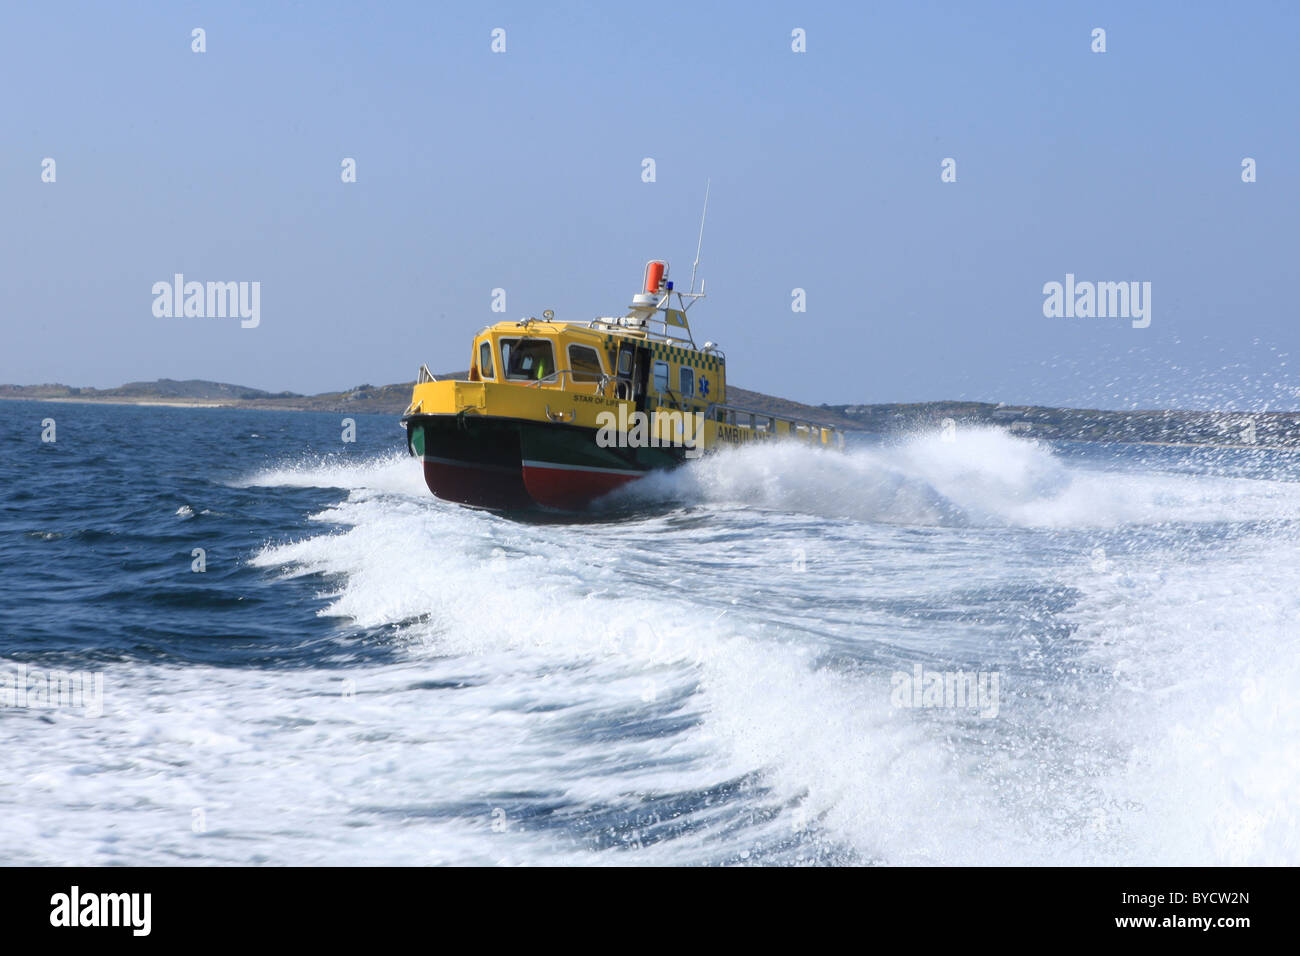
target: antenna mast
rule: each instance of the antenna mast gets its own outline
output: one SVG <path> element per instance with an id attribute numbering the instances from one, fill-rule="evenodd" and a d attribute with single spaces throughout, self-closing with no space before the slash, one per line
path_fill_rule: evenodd
<path id="1" fill-rule="evenodd" d="M 700 260 L 700 254 L 702 247 L 702 240 L 705 222 L 709 192 L 711 184 L 711 179 L 706 181 L 706 190 L 699 234 L 699 240 L 697 244 L 697 254 L 693 266 L 690 293 L 694 293 L 696 274 Z"/>

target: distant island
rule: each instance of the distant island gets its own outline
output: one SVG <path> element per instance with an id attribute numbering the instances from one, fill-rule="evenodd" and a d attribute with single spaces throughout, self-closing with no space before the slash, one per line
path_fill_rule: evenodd
<path id="1" fill-rule="evenodd" d="M 132 382 L 118 387 L 105 389 L 49 384 L 27 386 L 0 385 L 0 399 L 205 407 L 236 407 L 274 409 L 289 411 L 332 411 L 346 408 L 358 412 L 385 412 L 396 408 L 399 415 L 409 402 L 412 384 L 397 384 L 378 388 L 365 384 L 343 392 L 333 392 L 310 396 L 288 391 L 272 392 L 249 387 L 202 380 L 161 379 L 151 382 Z"/>
<path id="2" fill-rule="evenodd" d="M 1300 447 L 1300 412 L 1215 412 L 1176 410 L 1142 410 L 1126 411 L 1061 408 L 981 402 L 941 401 L 901 404 L 809 405 L 729 385 L 729 403 L 756 412 L 832 425 L 848 431 L 887 434 L 942 428 L 947 421 L 966 426 L 993 426 L 1027 437 L 1061 440 L 1254 447 Z M 402 414 L 409 403 L 413 382 L 377 386 L 365 384 L 343 391 L 306 395 L 286 391 L 275 392 L 211 381 L 162 379 L 152 382 L 136 382 L 109 389 L 81 388 L 57 384 L 24 386 L 0 384 L 0 399 L 46 401 L 355 413 Z M 435 376 L 439 378 L 465 378 L 465 371 Z"/>

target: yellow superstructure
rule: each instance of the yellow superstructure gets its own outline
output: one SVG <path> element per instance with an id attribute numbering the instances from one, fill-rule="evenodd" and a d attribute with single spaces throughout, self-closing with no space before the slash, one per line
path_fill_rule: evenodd
<path id="1" fill-rule="evenodd" d="M 598 428 L 598 413 L 641 410 L 654 419 L 667 410 L 704 413 L 704 449 L 782 437 L 830 446 L 840 439 L 835 428 L 726 404 L 726 360 L 720 350 L 701 351 L 688 342 L 652 338 L 646 332 L 529 319 L 487 326 L 475 336 L 468 380 L 433 380 L 426 371 L 414 388 L 408 413 L 489 415 Z M 512 375 L 506 371 L 511 351 L 520 343 L 541 342 L 550 347 L 541 357 L 553 356 L 553 368 L 534 360 L 526 369 L 519 362 Z M 637 393 L 638 360 L 648 362 L 643 401 Z M 620 348 L 631 357 L 624 359 L 626 371 L 619 375 Z"/>
<path id="2" fill-rule="evenodd" d="M 726 356 L 712 343 L 696 346 L 686 317 L 687 303 L 700 295 L 673 292 L 665 262 L 647 266 L 647 291 L 636 296 L 627 315 L 578 323 L 556 321 L 549 311 L 537 318 L 498 322 L 474 335 L 467 379 L 435 381 L 423 365 L 404 418 L 411 450 L 424 460 L 426 479 L 434 494 L 454 500 L 497 507 L 524 507 L 533 502 L 556 507 L 575 507 L 651 470 L 670 467 L 722 447 L 783 438 L 816 446 L 843 445 L 835 428 L 734 405 L 727 401 Z"/>

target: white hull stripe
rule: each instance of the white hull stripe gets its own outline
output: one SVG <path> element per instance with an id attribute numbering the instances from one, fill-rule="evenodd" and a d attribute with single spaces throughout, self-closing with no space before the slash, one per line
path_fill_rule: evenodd
<path id="1" fill-rule="evenodd" d="M 648 472 L 641 470 L 608 468 L 588 466 L 579 466 L 531 460 L 523 460 L 522 465 L 527 468 L 532 468 L 612 474 L 625 475 L 632 477 L 640 477 Z"/>

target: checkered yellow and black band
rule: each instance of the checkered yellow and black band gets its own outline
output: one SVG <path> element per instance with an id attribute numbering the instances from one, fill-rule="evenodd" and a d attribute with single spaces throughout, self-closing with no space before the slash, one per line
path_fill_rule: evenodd
<path id="1" fill-rule="evenodd" d="M 720 372 L 726 363 L 717 353 L 711 352 L 706 353 L 685 348 L 658 343 L 651 343 L 652 354 L 655 359 L 672 362 L 676 364 L 690 366 L 705 371 Z"/>

